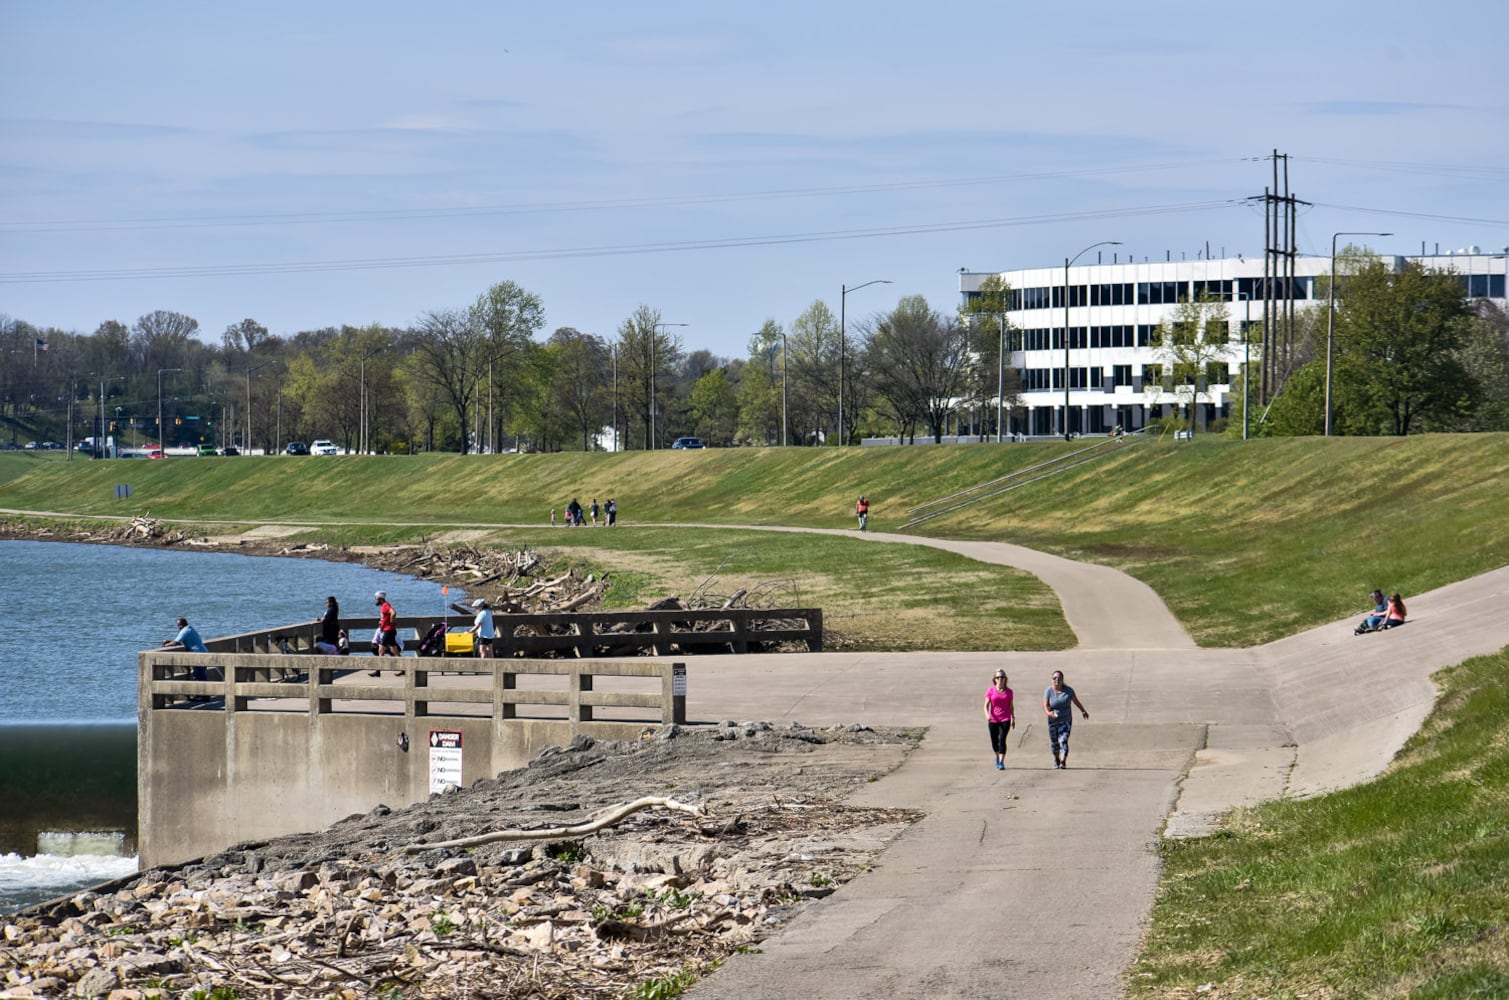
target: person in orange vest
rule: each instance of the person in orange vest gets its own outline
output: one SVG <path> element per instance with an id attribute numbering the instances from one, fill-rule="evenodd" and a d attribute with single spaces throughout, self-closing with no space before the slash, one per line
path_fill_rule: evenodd
<path id="1" fill-rule="evenodd" d="M 856 504 L 856 511 L 860 531 L 867 530 L 867 526 L 869 509 L 869 502 L 866 496 L 861 495 Z"/>

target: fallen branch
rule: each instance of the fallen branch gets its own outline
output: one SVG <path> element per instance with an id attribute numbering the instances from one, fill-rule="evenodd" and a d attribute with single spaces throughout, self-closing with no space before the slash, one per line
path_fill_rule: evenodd
<path id="1" fill-rule="evenodd" d="M 700 817 L 706 815 L 702 807 L 662 797 L 644 797 L 612 808 L 598 818 L 581 825 L 530 830 L 506 829 L 470 837 L 432 843 L 409 844 L 403 848 L 404 853 L 413 854 L 435 849 L 465 848 L 505 840 L 538 840 L 587 835 L 616 824 L 636 812 L 657 806 L 682 811 Z"/>

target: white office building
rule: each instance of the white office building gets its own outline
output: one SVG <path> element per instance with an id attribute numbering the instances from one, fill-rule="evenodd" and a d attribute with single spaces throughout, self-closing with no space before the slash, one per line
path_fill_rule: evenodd
<path id="1" fill-rule="evenodd" d="M 1240 258 L 1136 262 L 1103 253 L 1098 261 L 1069 267 L 1055 266 L 998 272 L 1011 289 L 1008 365 L 1020 372 L 1022 392 L 1007 425 L 1012 432 L 1049 437 L 1069 433 L 1104 434 L 1119 425 L 1128 431 L 1145 427 L 1150 417 L 1172 414 L 1189 401 L 1188 392 L 1169 391 L 1156 374 L 1167 360 L 1159 350 L 1157 328 L 1172 316 L 1179 302 L 1205 295 L 1225 300 L 1229 335 L 1226 348 L 1207 366 L 1211 376 L 1196 397 L 1197 428 L 1230 416 L 1241 397 L 1246 348 L 1240 331 L 1245 324 L 1262 327 L 1264 261 Z M 1505 309 L 1509 253 L 1487 254 L 1473 247 L 1458 252 L 1382 259 L 1399 269 L 1406 261 L 1459 274 L 1469 297 L 1489 299 Z M 1292 295 L 1296 312 L 1313 303 L 1331 269 L 1330 257 L 1299 257 L 1295 262 Z M 965 302 L 978 295 L 981 284 L 997 272 L 960 271 L 960 292 Z M 1254 400 L 1260 395 L 1256 356 L 1250 365 Z M 1064 344 L 1066 283 L 1069 339 L 1067 358 Z"/>

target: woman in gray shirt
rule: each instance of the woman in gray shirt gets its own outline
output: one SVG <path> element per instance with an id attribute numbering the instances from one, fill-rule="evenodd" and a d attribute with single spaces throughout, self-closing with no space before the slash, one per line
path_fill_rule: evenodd
<path id="1" fill-rule="evenodd" d="M 1045 690 L 1043 706 L 1048 722 L 1048 731 L 1055 769 L 1066 769 L 1070 733 L 1072 726 L 1072 706 L 1078 706 L 1084 719 L 1088 720 L 1088 712 L 1078 698 L 1073 688 L 1066 685 L 1062 671 L 1054 671 L 1051 678 L 1051 685 Z"/>

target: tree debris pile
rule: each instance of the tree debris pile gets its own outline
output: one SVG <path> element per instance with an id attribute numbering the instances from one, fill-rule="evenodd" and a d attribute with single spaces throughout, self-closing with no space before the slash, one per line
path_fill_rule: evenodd
<path id="1" fill-rule="evenodd" d="M 703 730 L 664 726 L 636 742 L 596 742 L 581 736 L 568 748 L 549 748 L 526 767 L 396 812 L 381 806 L 316 833 L 244 845 L 175 869 L 160 868 L 1 920 L 0 987 L 12 996 L 182 996 L 193 990 L 298 998 L 408 997 L 607 998 L 688 983 L 777 930 L 808 900 L 827 895 L 860 872 L 918 815 L 907 811 L 846 806 L 839 800 L 860 784 L 899 765 L 920 734 L 855 726 L 820 730 L 760 723 L 726 723 Z M 505 828 L 576 826 L 635 794 L 654 794 L 701 806 L 703 816 L 649 807 L 581 839 L 499 842 L 468 850 L 433 848 L 425 844 Z"/>

